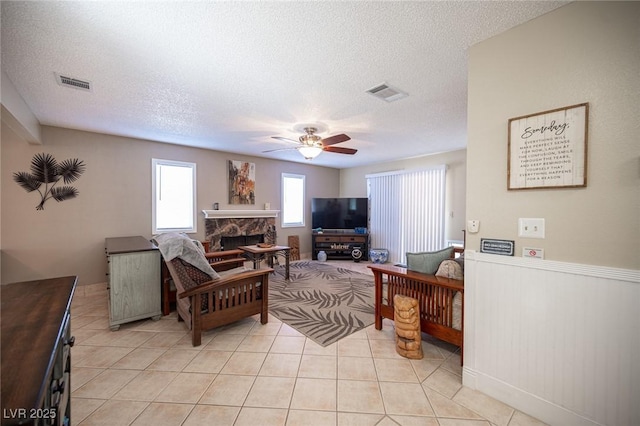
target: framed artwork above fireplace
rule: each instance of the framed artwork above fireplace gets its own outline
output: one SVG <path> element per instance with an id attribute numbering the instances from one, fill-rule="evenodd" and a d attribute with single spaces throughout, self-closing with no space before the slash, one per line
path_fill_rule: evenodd
<path id="1" fill-rule="evenodd" d="M 228 165 L 229 197 L 229 204 L 244 204 L 255 205 L 255 163 L 245 162 L 233 160 L 229 160 Z"/>

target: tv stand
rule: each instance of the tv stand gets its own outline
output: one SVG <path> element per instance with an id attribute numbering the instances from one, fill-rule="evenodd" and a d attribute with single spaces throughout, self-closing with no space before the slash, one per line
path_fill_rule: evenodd
<path id="1" fill-rule="evenodd" d="M 326 230 L 321 233 L 312 233 L 312 259 L 317 261 L 317 256 L 320 251 L 324 251 L 327 255 L 327 259 L 351 259 L 351 252 L 354 247 L 359 247 L 363 254 L 360 260 L 366 261 L 368 258 L 369 234 L 356 233 L 352 230 L 334 230 L 328 231 Z"/>

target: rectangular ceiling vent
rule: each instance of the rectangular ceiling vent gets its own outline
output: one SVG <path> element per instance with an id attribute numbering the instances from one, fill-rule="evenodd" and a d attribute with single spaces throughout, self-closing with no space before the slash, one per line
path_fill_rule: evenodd
<path id="1" fill-rule="evenodd" d="M 76 89 L 87 91 L 92 91 L 91 86 L 91 82 L 78 79 L 59 74 L 56 73 L 56 79 L 59 85 Z"/>
<path id="2" fill-rule="evenodd" d="M 387 102 L 391 102 L 407 97 L 408 95 L 407 93 L 400 90 L 384 83 L 371 88 L 366 92 L 374 96 Z"/>

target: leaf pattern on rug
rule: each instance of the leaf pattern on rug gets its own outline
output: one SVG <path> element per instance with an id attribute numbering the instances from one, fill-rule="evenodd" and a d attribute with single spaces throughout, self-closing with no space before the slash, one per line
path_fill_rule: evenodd
<path id="1" fill-rule="evenodd" d="M 373 309 L 374 286 L 373 277 L 346 268 L 336 267 L 328 263 L 313 261 L 297 261 L 290 264 L 290 281 L 285 281 L 283 268 L 276 268 L 276 274 L 270 275 L 269 290 L 269 310 L 276 317 L 304 334 L 322 346 L 326 346 L 363 328 L 368 326 L 374 322 Z"/>
<path id="2" fill-rule="evenodd" d="M 365 305 L 371 302 L 372 291 L 375 291 L 375 286 L 373 281 L 364 281 L 360 280 L 355 282 L 351 278 L 349 288 L 344 288 L 338 293 L 343 300 L 349 305 L 356 305 L 356 300 Z"/>
<path id="3" fill-rule="evenodd" d="M 356 331 L 368 325 L 366 322 L 358 318 L 351 311 L 346 315 L 342 312 L 331 311 L 324 313 L 317 310 L 306 311 L 301 307 L 295 308 L 286 308 L 280 312 L 282 316 L 281 320 L 286 323 L 302 332 L 321 345 L 325 346 L 351 334 Z"/>
<path id="4" fill-rule="evenodd" d="M 275 307 L 281 306 L 285 306 L 292 303 L 296 303 L 306 305 L 317 305 L 318 308 L 328 308 L 340 305 L 341 299 L 342 299 L 339 295 L 331 294 L 315 290 L 311 291 L 289 292 L 283 292 L 272 297 L 271 301 Z"/>

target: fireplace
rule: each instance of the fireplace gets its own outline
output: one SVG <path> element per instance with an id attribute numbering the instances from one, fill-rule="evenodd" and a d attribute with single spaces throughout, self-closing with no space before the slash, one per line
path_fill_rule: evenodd
<path id="1" fill-rule="evenodd" d="M 205 237 L 210 245 L 210 251 L 228 250 L 239 246 L 256 244 L 262 242 L 270 244 L 276 244 L 277 237 L 276 232 L 276 218 L 278 211 L 270 210 L 205 210 Z"/>
<path id="2" fill-rule="evenodd" d="M 240 246 L 253 245 L 264 242 L 264 234 L 257 235 L 250 235 L 232 236 L 228 236 L 222 235 L 220 245 L 221 243 L 221 250 L 230 250 L 238 248 Z"/>

